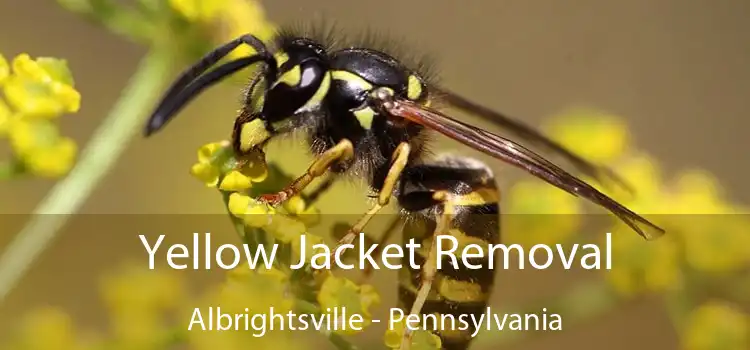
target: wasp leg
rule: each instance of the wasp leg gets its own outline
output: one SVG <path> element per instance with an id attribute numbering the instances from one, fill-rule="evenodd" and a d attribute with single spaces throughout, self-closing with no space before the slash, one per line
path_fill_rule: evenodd
<path id="1" fill-rule="evenodd" d="M 327 150 L 317 157 L 309 167 L 306 173 L 295 180 L 281 191 L 271 194 L 265 194 L 260 196 L 260 200 L 274 206 L 279 204 L 300 193 L 315 179 L 323 175 L 336 163 L 350 161 L 353 157 L 353 145 L 349 140 L 343 139 L 338 144 Z"/>
<path id="2" fill-rule="evenodd" d="M 329 174 L 324 181 L 311 191 L 307 194 L 301 194 L 302 198 L 305 202 L 306 206 L 310 207 L 314 205 L 320 197 L 328 191 L 334 183 L 338 180 L 339 176 L 335 174 Z"/>
<path id="3" fill-rule="evenodd" d="M 438 236 L 448 233 L 451 220 L 454 214 L 454 205 L 448 200 L 449 194 L 440 190 L 433 195 L 433 199 L 442 202 L 443 212 L 440 216 L 433 237 L 427 257 L 421 271 L 421 277 L 420 286 L 417 292 L 409 314 L 414 315 L 420 314 L 425 303 L 429 295 L 437 273 L 437 245 L 436 243 Z M 401 343 L 400 350 L 408 350 L 410 347 L 413 333 L 409 327 L 405 327 L 404 334 Z"/>
<path id="4" fill-rule="evenodd" d="M 383 244 L 389 240 L 395 232 L 397 227 L 400 222 L 400 217 L 397 217 L 393 219 L 386 229 L 378 239 L 373 239 L 376 245 L 376 247 L 373 253 L 373 256 L 379 256 L 382 250 Z M 359 282 L 361 284 L 366 283 L 370 278 L 374 270 L 373 266 L 368 264 L 365 268 Z"/>
<path id="5" fill-rule="evenodd" d="M 399 296 L 399 307 L 413 315 L 430 315 L 420 317 L 428 330 L 435 331 L 442 341 L 442 348 L 448 350 L 466 350 L 471 342 L 474 325 L 469 325 L 468 329 L 450 329 L 450 321 L 442 323 L 443 315 L 457 319 L 463 315 L 473 315 L 478 318 L 484 313 L 494 284 L 494 272 L 489 265 L 492 258 L 488 249 L 490 244 L 497 244 L 500 240 L 499 193 L 491 171 L 482 163 L 465 157 L 447 156 L 433 161 L 408 167 L 402 175 L 398 193 L 399 206 L 409 215 L 402 230 L 403 242 L 415 241 L 421 244 L 414 257 L 415 266 L 405 263 L 400 271 Z M 409 349 L 413 335 L 412 330 L 406 328 L 401 343 L 401 350 Z M 472 257 L 462 255 L 462 250 L 470 244 Z M 438 253 L 438 241 L 442 250 Z M 476 254 L 477 248 L 483 254 Z"/>
<path id="6" fill-rule="evenodd" d="M 357 222 L 338 243 L 336 248 L 344 244 L 351 244 L 354 240 L 359 232 L 361 232 L 374 215 L 378 213 L 385 206 L 389 203 L 394 191 L 396 184 L 407 164 L 411 150 L 409 143 L 401 143 L 396 149 L 393 156 L 391 165 L 385 179 L 383 186 L 379 192 L 377 201 Z"/>

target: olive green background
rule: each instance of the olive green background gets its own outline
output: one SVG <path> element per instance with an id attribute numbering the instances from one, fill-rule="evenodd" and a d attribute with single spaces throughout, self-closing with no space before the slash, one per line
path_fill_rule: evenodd
<path id="1" fill-rule="evenodd" d="M 627 118 L 639 147 L 658 158 L 668 171 L 697 167 L 713 172 L 723 183 L 731 199 L 750 204 L 748 142 L 744 137 L 750 126 L 750 70 L 747 66 L 750 61 L 750 2 L 742 0 L 701 1 L 697 0 L 560 1 L 548 0 L 447 1 L 443 0 L 318 1 L 264 1 L 269 16 L 276 24 L 306 19 L 312 12 L 335 20 L 340 26 L 354 32 L 370 27 L 411 42 L 437 59 L 443 84 L 494 108 L 535 123 L 566 108 L 580 105 L 597 107 Z M 195 181 L 187 172 L 199 145 L 227 137 L 238 105 L 239 88 L 225 85 L 212 90 L 189 107 L 167 130 L 151 140 L 137 139 L 81 211 L 90 214 L 223 213 L 218 196 Z M 112 105 L 145 50 L 60 9 L 54 1 L 8 1 L 0 1 L 0 51 L 8 58 L 25 51 L 34 56 L 66 57 L 83 97 L 81 113 L 64 118 L 63 131 L 83 144 Z M 83 322 L 94 323 L 101 311 L 87 299 L 93 296 L 94 278 L 126 256 L 143 258 L 134 235 L 82 234 L 67 230 L 0 309 L 0 329 L 9 329 L 23 310 L 46 303 L 64 306 Z M 571 348 L 584 349 L 670 349 L 676 346 L 675 334 L 662 311 L 652 300 L 639 300 L 619 312 L 563 333 L 545 336 L 513 349 Z M 0 184 L 0 213 L 29 213 L 53 183 L 31 180 Z M 547 274 L 520 281 L 510 272 L 503 288 L 509 296 L 544 291 L 566 276 Z M 366 207 L 351 185 L 340 185 L 321 205 L 338 213 L 355 214 Z M 1 217 L 18 223 L 2 222 L 1 249 L 24 218 L 19 215 Z M 284 154 L 291 170 L 302 171 L 308 158 L 299 150 Z M 516 176 L 516 172 L 500 166 L 499 175 Z M 453 143 L 440 142 L 442 148 L 460 147 Z M 344 199 L 349 206 L 336 207 Z M 282 159 L 270 152 L 270 159 Z"/>

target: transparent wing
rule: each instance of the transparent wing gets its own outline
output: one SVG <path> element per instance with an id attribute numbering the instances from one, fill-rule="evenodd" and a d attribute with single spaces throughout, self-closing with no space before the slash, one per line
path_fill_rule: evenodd
<path id="1" fill-rule="evenodd" d="M 570 150 L 531 127 L 506 115 L 497 112 L 465 98 L 444 88 L 438 87 L 431 87 L 431 90 L 436 91 L 440 96 L 440 100 L 451 106 L 476 116 L 510 132 L 519 138 L 532 144 L 544 148 L 545 153 L 556 154 L 560 155 L 581 171 L 585 175 L 594 179 L 603 184 L 610 184 L 604 180 L 608 179 L 630 192 L 634 192 L 631 186 L 611 169 L 594 164 L 584 159 Z"/>
<path id="2" fill-rule="evenodd" d="M 405 100 L 396 99 L 382 102 L 381 107 L 388 113 L 422 125 L 477 150 L 522 169 L 543 180 L 573 195 L 582 197 L 610 211 L 648 241 L 661 236 L 666 232 L 662 229 L 596 189 L 590 185 L 559 167 L 536 153 L 510 140 L 489 132 L 454 119 L 439 111 Z"/>

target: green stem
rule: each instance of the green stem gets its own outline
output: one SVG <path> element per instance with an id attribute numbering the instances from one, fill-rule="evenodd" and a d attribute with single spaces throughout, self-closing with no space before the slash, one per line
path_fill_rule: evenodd
<path id="1" fill-rule="evenodd" d="M 66 223 L 72 214 L 76 213 L 100 182 L 111 169 L 135 135 L 139 134 L 140 127 L 147 112 L 169 78 L 173 63 L 168 52 L 154 51 L 146 55 L 120 98 L 107 117 L 97 130 L 82 153 L 74 169 L 54 187 L 36 208 L 30 221 L 17 235 L 0 258 L 0 302 L 2 302 L 37 257 L 47 246 Z"/>

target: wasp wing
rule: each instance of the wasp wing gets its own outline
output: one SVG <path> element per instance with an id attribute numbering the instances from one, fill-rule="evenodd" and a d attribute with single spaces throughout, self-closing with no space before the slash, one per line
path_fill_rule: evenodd
<path id="1" fill-rule="evenodd" d="M 605 178 L 609 178 L 628 191 L 632 193 L 634 192 L 631 186 L 622 178 L 610 169 L 596 165 L 584 159 L 560 144 L 531 127 L 517 120 L 476 103 L 446 89 L 438 87 L 432 87 L 440 97 L 440 101 L 463 111 L 479 117 L 509 131 L 520 138 L 545 148 L 547 151 L 558 154 L 565 158 L 586 175 L 606 185 Z"/>
<path id="2" fill-rule="evenodd" d="M 624 206 L 536 153 L 510 140 L 452 118 L 434 109 L 420 105 L 408 100 L 397 99 L 382 103 L 382 108 L 390 114 L 427 127 L 477 150 L 518 167 L 555 186 L 573 195 L 583 197 L 607 209 L 619 218 L 647 240 L 652 240 L 664 234 L 664 230 Z"/>

